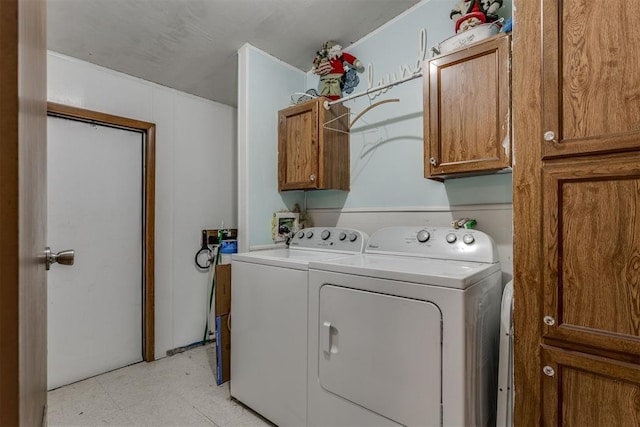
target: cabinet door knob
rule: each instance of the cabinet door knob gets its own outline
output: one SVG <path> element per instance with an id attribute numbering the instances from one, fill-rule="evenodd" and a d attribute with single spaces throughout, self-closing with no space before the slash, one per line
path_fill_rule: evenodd
<path id="1" fill-rule="evenodd" d="M 557 142 L 555 133 L 552 131 L 548 131 L 544 133 L 544 140 L 548 142 Z"/>
<path id="2" fill-rule="evenodd" d="M 316 178 L 316 175 L 315 174 L 311 174 L 310 177 L 310 181 L 314 182 Z"/>
<path id="3" fill-rule="evenodd" d="M 437 167 L 437 163 L 438 163 L 436 158 L 435 157 L 431 157 L 429 161 L 431 165 L 435 167 L 436 165 Z"/>

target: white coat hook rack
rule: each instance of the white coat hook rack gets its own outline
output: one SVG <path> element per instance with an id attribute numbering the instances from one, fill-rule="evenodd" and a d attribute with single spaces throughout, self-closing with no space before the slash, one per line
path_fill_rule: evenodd
<path id="1" fill-rule="evenodd" d="M 322 124 L 324 129 L 333 131 L 341 133 L 347 134 L 351 133 L 348 130 L 351 126 L 347 125 L 347 131 L 346 131 L 342 129 L 335 128 L 328 126 L 328 125 L 345 117 L 350 115 L 351 113 L 350 112 L 346 112 Z"/>
<path id="2" fill-rule="evenodd" d="M 358 93 L 345 97 L 332 101 L 324 101 L 323 105 L 326 110 L 329 110 L 332 105 L 340 103 L 374 93 L 386 88 L 392 87 L 418 78 L 422 77 L 423 73 L 419 71 L 405 78 L 385 84 L 373 87 L 365 91 Z"/>
<path id="3" fill-rule="evenodd" d="M 352 113 L 344 113 L 324 123 L 323 124 L 323 128 L 329 130 L 347 134 L 351 133 L 349 131 L 358 120 L 365 114 L 372 109 L 381 105 L 392 102 L 399 102 L 399 99 L 395 98 L 396 99 L 389 99 L 380 101 L 375 103 L 371 105 L 366 108 L 361 112 L 348 124 L 347 131 L 341 129 L 335 128 L 328 126 L 329 124 L 338 120 L 346 116 Z"/>

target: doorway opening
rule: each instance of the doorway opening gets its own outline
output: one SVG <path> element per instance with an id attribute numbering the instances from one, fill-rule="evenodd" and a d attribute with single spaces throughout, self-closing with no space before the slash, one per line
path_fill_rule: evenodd
<path id="1" fill-rule="evenodd" d="M 143 138 L 143 166 L 142 186 L 143 190 L 142 213 L 142 349 L 142 360 L 148 362 L 155 360 L 154 350 L 155 342 L 155 304 L 154 281 L 155 188 L 155 124 L 137 120 L 55 103 L 48 102 L 47 111 L 48 116 L 74 120 L 109 127 L 140 132 Z"/>

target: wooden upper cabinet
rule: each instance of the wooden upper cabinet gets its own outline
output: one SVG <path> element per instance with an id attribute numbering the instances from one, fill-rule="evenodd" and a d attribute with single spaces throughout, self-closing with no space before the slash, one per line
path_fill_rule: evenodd
<path id="1" fill-rule="evenodd" d="M 328 111 L 323 104 L 326 98 L 317 98 L 279 111 L 278 146 L 278 190 L 332 189 L 349 190 L 350 183 L 349 138 L 349 109 L 339 104 L 332 105 Z"/>
<path id="2" fill-rule="evenodd" d="M 574 0 L 543 0 L 542 18 L 543 60 L 542 133 L 539 140 L 544 142 L 544 157 L 563 156 L 583 153 L 620 151 L 640 148 L 640 45 L 638 37 L 638 0 L 618 0 L 611 2 Z"/>
<path id="3" fill-rule="evenodd" d="M 424 170 L 426 178 L 442 178 L 497 171 L 511 166 L 510 115 L 510 35 L 500 34 L 468 47 L 430 59 L 424 75 Z"/>
<path id="4" fill-rule="evenodd" d="M 640 152 L 633 152 L 548 161 L 543 167 L 542 174 L 543 181 L 544 311 L 544 337 L 608 351 L 640 356 Z"/>

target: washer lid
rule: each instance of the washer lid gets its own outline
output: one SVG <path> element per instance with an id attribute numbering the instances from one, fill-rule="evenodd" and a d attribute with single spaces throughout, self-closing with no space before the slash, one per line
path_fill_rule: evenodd
<path id="1" fill-rule="evenodd" d="M 500 263 L 484 263 L 398 256 L 370 254 L 359 254 L 340 259 L 321 261 L 310 261 L 309 269 L 401 281 L 459 289 L 465 289 L 500 269 Z"/>
<path id="2" fill-rule="evenodd" d="M 316 261 L 321 261 L 350 256 L 350 254 L 335 252 L 330 252 L 288 249 L 284 248 L 279 249 L 273 249 L 242 253 L 232 255 L 232 261 L 238 261 L 287 268 L 302 270 L 308 270 L 309 262 Z"/>

